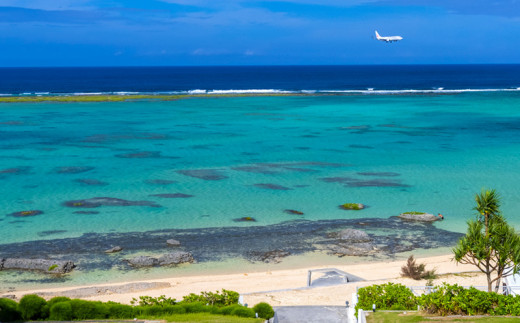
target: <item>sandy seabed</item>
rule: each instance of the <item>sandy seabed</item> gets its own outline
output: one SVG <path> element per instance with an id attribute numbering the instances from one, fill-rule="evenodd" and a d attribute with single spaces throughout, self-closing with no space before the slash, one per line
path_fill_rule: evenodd
<path id="1" fill-rule="evenodd" d="M 426 286 L 426 280 L 415 280 L 400 277 L 401 267 L 405 264 L 406 260 L 375 262 L 347 265 L 337 265 L 329 267 L 312 267 L 296 269 L 270 270 L 259 272 L 249 272 L 229 274 L 218 274 L 175 277 L 149 280 L 142 280 L 142 282 L 164 282 L 169 283 L 171 287 L 107 294 L 103 293 L 82 298 L 90 300 L 112 301 L 129 304 L 132 299 L 145 295 L 155 297 L 163 295 L 181 300 L 184 295 L 206 291 L 214 291 L 223 289 L 234 290 L 241 294 L 245 303 L 253 305 L 263 301 L 275 306 L 320 305 L 345 305 L 345 301 L 352 301 L 352 295 L 358 287 L 389 282 L 403 284 L 407 286 Z M 417 263 L 426 263 L 426 270 L 435 269 L 438 277 L 433 284 L 438 285 L 443 282 L 465 286 L 487 286 L 486 278 L 475 266 L 458 264 L 453 259 L 453 254 L 418 258 Z M 307 281 L 309 269 L 335 268 L 364 279 L 364 281 L 328 286 L 307 288 Z M 18 299 L 25 294 L 45 292 L 59 293 L 73 289 L 69 286 L 65 288 L 39 289 L 12 292 Z M 313 272 L 313 279 L 319 278 L 319 274 Z M 122 283 L 116 284 L 105 284 L 102 286 L 116 286 Z M 80 287 L 90 287 L 86 285 Z"/>

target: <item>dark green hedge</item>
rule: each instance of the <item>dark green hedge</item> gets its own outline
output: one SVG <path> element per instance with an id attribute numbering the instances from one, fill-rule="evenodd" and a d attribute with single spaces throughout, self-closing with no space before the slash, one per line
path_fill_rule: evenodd
<path id="1" fill-rule="evenodd" d="M 18 304 L 14 301 L 10 299 L 0 299 L 0 322 L 6 322 L 24 320 L 45 320 L 47 319 L 55 321 L 88 320 L 121 319 L 132 319 L 136 317 L 157 317 L 174 314 L 197 313 L 205 312 L 214 314 L 229 315 L 233 315 L 243 317 L 256 317 L 255 310 L 259 312 L 260 318 L 268 310 L 266 306 L 261 304 L 257 304 L 260 310 L 248 308 L 237 304 L 223 307 L 209 305 L 199 302 L 180 302 L 174 305 L 152 302 L 147 305 L 133 306 L 110 302 L 105 303 L 97 301 L 89 301 L 77 299 L 70 299 L 66 297 L 55 297 L 47 302 L 42 298 L 36 295 L 25 295 Z"/>

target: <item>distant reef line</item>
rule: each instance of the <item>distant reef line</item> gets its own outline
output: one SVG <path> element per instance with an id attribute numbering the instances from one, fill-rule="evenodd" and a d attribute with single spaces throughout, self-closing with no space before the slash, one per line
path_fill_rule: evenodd
<path id="1" fill-rule="evenodd" d="M 338 95 L 331 93 L 233 93 L 229 94 L 177 94 L 167 95 L 145 94 L 131 94 L 125 95 L 113 94 L 91 95 L 55 95 L 33 96 L 4 96 L 0 97 L 0 103 L 34 103 L 57 102 L 69 103 L 84 102 L 116 102 L 147 101 L 170 101 L 191 98 L 205 98 L 228 97 L 260 97 L 283 96 L 325 96 Z"/>

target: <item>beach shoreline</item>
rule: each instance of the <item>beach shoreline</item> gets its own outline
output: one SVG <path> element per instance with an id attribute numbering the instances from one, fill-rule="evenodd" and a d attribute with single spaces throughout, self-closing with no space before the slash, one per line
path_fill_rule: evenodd
<path id="1" fill-rule="evenodd" d="M 3 295 L 13 295 L 18 299 L 26 294 L 43 293 L 45 297 L 49 298 L 60 295 L 75 295 L 79 298 L 91 300 L 112 301 L 129 304 L 132 299 L 143 295 L 155 297 L 162 295 L 180 300 L 186 295 L 206 291 L 214 291 L 224 289 L 236 291 L 243 295 L 245 303 L 252 304 L 265 301 L 275 306 L 286 305 L 345 305 L 345 300 L 349 300 L 358 287 L 389 282 L 400 283 L 409 286 L 425 286 L 426 280 L 417 281 L 400 277 L 400 269 L 406 262 L 405 258 L 401 260 L 372 262 L 327 266 L 309 266 L 297 269 L 278 269 L 227 274 L 211 274 L 172 276 L 160 279 L 147 279 L 139 280 L 140 286 L 134 282 L 95 284 L 89 284 L 78 287 L 38 288 L 21 291 L 12 291 Z M 442 282 L 455 283 L 465 286 L 480 286 L 485 285 L 485 276 L 476 270 L 475 266 L 458 264 L 453 261 L 453 254 L 417 258 L 417 263 L 425 263 L 427 270 L 435 269 L 438 278 L 433 281 L 437 285 Z M 328 286 L 307 288 L 308 270 L 334 268 L 364 279 L 364 281 Z M 319 274 L 314 274 L 313 279 L 319 278 Z"/>

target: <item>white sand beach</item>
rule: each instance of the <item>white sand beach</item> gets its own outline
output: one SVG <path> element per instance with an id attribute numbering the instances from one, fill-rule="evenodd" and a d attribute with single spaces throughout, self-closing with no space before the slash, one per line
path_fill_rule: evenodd
<path id="1" fill-rule="evenodd" d="M 97 295 L 82 298 L 91 300 L 112 301 L 129 304 L 132 299 L 142 295 L 146 295 L 155 297 L 163 295 L 181 300 L 182 296 L 203 291 L 214 291 L 224 289 L 238 291 L 243 297 L 246 304 L 255 304 L 264 300 L 274 306 L 307 305 L 344 305 L 346 300 L 350 300 L 357 287 L 390 282 L 403 284 L 407 286 L 425 286 L 426 280 L 419 281 L 400 277 L 401 267 L 405 264 L 406 260 L 386 262 L 373 262 L 351 265 L 314 267 L 286 270 L 278 270 L 259 272 L 246 272 L 238 274 L 206 275 L 176 277 L 152 280 L 143 280 L 143 282 L 154 282 L 169 283 L 170 287 L 133 291 L 127 291 L 120 293 L 109 293 L 101 292 Z M 463 286 L 486 286 L 486 278 L 474 266 L 457 264 L 452 259 L 454 255 L 443 255 L 416 259 L 418 263 L 426 263 L 426 270 L 435 269 L 439 277 L 433 281 L 435 285 L 445 282 L 452 284 L 456 283 Z M 306 288 L 307 284 L 308 271 L 312 269 L 335 268 L 364 279 L 365 281 L 322 287 Z M 19 298 L 25 294 L 45 292 L 58 293 L 78 288 L 61 288 L 29 290 L 10 293 Z M 122 284 L 106 284 L 102 286 L 117 286 Z M 313 279 L 317 278 L 319 274 L 314 274 Z"/>

